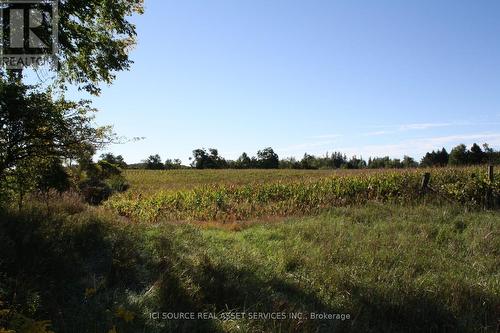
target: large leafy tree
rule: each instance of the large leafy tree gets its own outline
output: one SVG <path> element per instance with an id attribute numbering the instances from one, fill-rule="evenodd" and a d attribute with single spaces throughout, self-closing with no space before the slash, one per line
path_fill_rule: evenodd
<path id="1" fill-rule="evenodd" d="M 252 160 L 248 155 L 246 152 L 243 152 L 241 156 L 237 159 L 236 163 L 236 167 L 239 168 L 244 169 L 248 169 L 253 167 L 255 163 Z"/>
<path id="2" fill-rule="evenodd" d="M 448 165 L 449 159 L 449 155 L 445 148 L 442 148 L 442 150 L 432 151 L 431 153 L 427 152 L 425 156 L 422 159 L 420 163 L 421 166 L 426 167 L 440 166 L 441 167 Z"/>
<path id="3" fill-rule="evenodd" d="M 469 161 L 469 154 L 465 145 L 464 144 L 460 144 L 452 149 L 449 156 L 449 164 L 453 166 L 467 165 Z"/>
<path id="4" fill-rule="evenodd" d="M 487 156 L 486 154 L 481 148 L 478 144 L 474 143 L 471 147 L 470 149 L 469 158 L 469 163 L 475 165 L 480 164 L 487 161 Z"/>
<path id="5" fill-rule="evenodd" d="M 207 150 L 203 148 L 204 149 L 197 149 L 193 151 L 193 161 L 191 164 L 191 166 L 197 169 L 221 169 L 227 167 L 227 161 L 219 155 L 218 149 L 210 148 L 207 153 Z"/>
<path id="6" fill-rule="evenodd" d="M 68 101 L 63 98 L 53 99 L 51 92 L 44 92 L 17 82 L 8 82 L 0 79 L 0 180 L 4 179 L 9 170 L 29 165 L 29 161 L 39 161 L 45 159 L 63 158 L 76 159 L 81 156 L 92 154 L 95 148 L 99 148 L 113 139 L 110 127 L 94 127 L 92 113 L 96 111 L 86 101 L 74 102 Z"/>
<path id="7" fill-rule="evenodd" d="M 99 84 L 103 82 L 109 84 L 113 82 L 117 72 L 127 70 L 132 62 L 129 57 L 129 53 L 136 43 L 136 27 L 130 20 L 133 15 L 143 13 L 143 0 L 58 0 L 59 23 L 58 28 L 58 66 L 52 77 L 59 88 L 63 88 L 70 84 L 85 90 L 97 96 L 100 92 Z M 3 78 L 19 80 L 22 75 L 17 71 L 9 70 L 5 71 L 0 68 L 0 73 Z"/>
<path id="8" fill-rule="evenodd" d="M 279 158 L 278 156 L 271 147 L 269 147 L 264 149 L 257 152 L 257 159 L 259 167 L 265 169 L 277 169 L 279 166 Z"/>
<path id="9" fill-rule="evenodd" d="M 4 184 L 7 176 L 13 179 L 22 180 L 25 184 L 32 183 L 29 178 L 34 178 L 36 173 L 41 174 L 40 166 L 48 165 L 46 161 L 61 160 L 65 158 L 82 160 L 89 159 L 96 151 L 113 138 L 109 127 L 96 127 L 93 122 L 93 109 L 88 101 L 71 102 L 63 98 L 55 98 L 51 90 L 43 91 L 22 83 L 22 71 L 0 69 L 0 185 Z M 100 92 L 99 83 L 112 83 L 117 72 L 128 69 L 131 63 L 129 53 L 135 42 L 136 32 L 134 24 L 130 21 L 132 14 L 143 12 L 143 0 L 58 0 L 59 9 L 58 60 L 58 69 L 54 72 L 53 83 L 62 90 L 70 84 L 97 96 Z"/>
<path id="10" fill-rule="evenodd" d="M 150 155 L 144 162 L 146 166 L 146 169 L 155 170 L 160 170 L 164 169 L 164 165 L 160 156 L 161 155 L 155 154 L 157 155 Z"/>
<path id="11" fill-rule="evenodd" d="M 60 65 L 57 75 L 60 84 L 72 83 L 96 95 L 100 92 L 99 86 L 100 82 L 110 83 L 114 80 L 116 72 L 128 69 L 131 64 L 129 57 L 129 52 L 136 43 L 136 26 L 130 21 L 131 15 L 143 13 L 143 0 L 59 0 L 59 59 Z"/>

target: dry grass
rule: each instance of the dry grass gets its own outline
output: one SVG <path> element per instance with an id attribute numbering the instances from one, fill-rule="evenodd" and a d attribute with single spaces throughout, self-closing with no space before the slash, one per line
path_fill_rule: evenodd
<path id="1" fill-rule="evenodd" d="M 498 195 L 500 191 L 500 176 L 493 184 L 488 181 L 483 168 L 442 168 L 444 169 L 382 170 L 342 171 L 336 172 L 281 170 L 213 170 L 203 171 L 191 170 L 154 172 L 143 171 L 139 174 L 127 174 L 133 187 L 126 193 L 115 195 L 104 205 L 120 215 L 139 221 L 151 222 L 164 221 L 220 221 L 229 222 L 292 216 L 301 216 L 315 214 L 334 207 L 364 204 L 371 201 L 405 204 L 416 204 L 424 202 L 441 202 L 448 201 L 463 205 L 468 208 L 481 208 L 484 204 L 486 193 L 490 189 Z M 421 177 L 426 170 L 431 172 L 431 184 L 435 192 L 430 192 L 423 196 L 421 190 Z M 158 177 L 162 179 L 157 181 L 154 186 L 143 192 L 142 187 Z M 144 179 L 143 185 L 137 187 L 138 179 Z"/>

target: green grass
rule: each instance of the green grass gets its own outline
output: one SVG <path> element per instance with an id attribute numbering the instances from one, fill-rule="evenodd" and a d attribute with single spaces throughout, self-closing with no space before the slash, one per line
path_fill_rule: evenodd
<path id="1" fill-rule="evenodd" d="M 267 224 L 254 226 L 241 232 L 230 232 L 219 229 L 201 229 L 189 226 L 178 229 L 175 234 L 180 243 L 183 262 L 190 263 L 191 269 L 201 264 L 201 278 L 210 281 L 210 288 L 201 287 L 210 299 L 205 303 L 215 303 L 214 311 L 221 311 L 227 306 L 238 311 L 244 310 L 242 304 L 246 304 L 246 311 L 275 311 L 281 307 L 289 311 L 323 311 L 335 313 L 349 313 L 354 319 L 348 322 L 301 322 L 293 321 L 268 323 L 240 322 L 249 331 L 267 330 L 288 331 L 314 331 L 319 328 L 325 331 L 392 331 L 427 330 L 434 328 L 452 327 L 457 331 L 480 331 L 488 326 L 492 332 L 495 324 L 495 305 L 500 304 L 499 227 L 500 215 L 488 213 L 464 213 L 460 209 L 423 207 L 407 208 L 377 205 L 360 208 L 337 209 L 315 218 L 291 219 L 282 224 Z M 214 278 L 206 277 L 207 271 Z"/>
<path id="2" fill-rule="evenodd" d="M 496 212 L 465 212 L 462 207 L 413 205 L 409 206 L 371 203 L 365 206 L 336 208 L 314 217 L 292 218 L 279 222 L 250 224 L 237 231 L 230 230 L 229 226 L 194 223 L 131 224 L 97 210 L 74 212 L 70 215 L 60 212 L 49 217 L 32 212 L 28 214 L 4 214 L 0 220 L 0 253 L 9 255 L 0 257 L 0 300 L 16 313 L 37 320 L 51 320 L 54 332 L 106 332 L 115 325 L 118 332 L 447 332 L 496 332 L 497 307 L 500 302 L 500 214 Z M 228 311 L 263 312 L 321 312 L 350 314 L 350 320 L 258 320 L 156 321 L 148 319 L 151 311 L 175 312 L 186 311 L 223 313 Z M 131 322 L 125 322 L 119 308 L 135 316 Z M 0 316 L 0 327 L 13 324 Z"/>
<path id="3" fill-rule="evenodd" d="M 47 205 L 33 201 L 22 211 L 0 210 L 0 328 L 23 332 L 55 332 L 342 332 L 497 332 L 500 291 L 500 211 L 481 211 L 486 191 L 490 189 L 497 195 L 500 188 L 499 177 L 492 183 L 486 179 L 484 168 L 431 169 L 431 185 L 439 194 L 420 194 L 420 180 L 424 170 L 347 171 L 235 170 L 127 171 L 126 175 L 131 184 L 131 191 L 112 197 L 102 208 L 83 205 L 77 196 L 68 194 L 52 198 Z M 149 315 L 156 312 L 214 313 L 217 318 L 206 320 L 153 320 Z M 222 314 L 286 313 L 284 320 L 221 319 Z M 347 320 L 310 320 L 310 312 L 350 315 Z M 302 313 L 303 319 L 288 318 L 289 313 Z"/>

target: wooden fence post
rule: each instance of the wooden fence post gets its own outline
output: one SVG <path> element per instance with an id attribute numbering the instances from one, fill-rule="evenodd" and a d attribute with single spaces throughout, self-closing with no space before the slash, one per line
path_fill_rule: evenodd
<path id="1" fill-rule="evenodd" d="M 431 174 L 428 172 L 426 172 L 423 176 L 421 186 L 421 190 L 423 193 L 427 192 Z"/>

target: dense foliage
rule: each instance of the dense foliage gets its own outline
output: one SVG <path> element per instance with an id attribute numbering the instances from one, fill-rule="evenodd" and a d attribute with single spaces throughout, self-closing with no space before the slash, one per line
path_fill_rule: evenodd
<path id="1" fill-rule="evenodd" d="M 107 196 L 107 189 L 103 181 L 112 177 L 96 171 L 103 165 L 96 166 L 89 162 L 95 151 L 114 139 L 109 127 L 97 127 L 93 122 L 92 112 L 97 111 L 92 108 L 89 101 L 69 101 L 62 97 L 68 85 L 74 85 L 93 94 L 99 94 L 99 82 L 111 83 L 114 79 L 117 71 L 128 69 L 131 63 L 128 55 L 135 42 L 135 26 L 130 21 L 131 15 L 143 12 L 143 0 L 58 0 L 58 56 L 57 70 L 51 80 L 45 82 L 53 88 L 43 90 L 39 87 L 26 85 L 23 81 L 23 70 L 0 68 L 0 204 L 9 203 L 16 196 L 20 207 L 26 194 L 42 192 L 46 193 L 52 189 L 60 191 L 65 190 L 72 184 L 69 179 L 68 161 L 77 160 L 80 166 L 78 176 L 89 175 L 88 179 L 79 179 L 73 182 L 76 188 L 84 192 L 92 192 L 92 188 L 99 188 L 97 196 L 90 194 L 89 202 L 99 201 Z M 120 188 L 120 181 L 115 173 L 113 183 Z M 123 167 L 123 159 L 109 162 Z M 81 166 L 86 166 L 88 170 L 83 170 Z"/>
<path id="2" fill-rule="evenodd" d="M 301 160 L 291 157 L 280 159 L 273 149 L 269 147 L 257 152 L 257 157 L 250 157 L 245 151 L 237 160 L 228 160 L 221 156 L 217 149 L 197 149 L 193 151 L 193 160 L 190 166 L 197 169 L 299 169 L 309 170 L 330 169 L 380 169 L 385 168 L 396 169 L 424 167 L 464 166 L 486 164 L 500 164 L 500 152 L 492 150 L 487 143 L 483 145 L 484 150 L 475 143 L 468 149 L 463 143 L 452 149 L 449 155 L 445 148 L 425 154 L 420 163 L 410 156 L 404 156 L 402 160 L 397 158 L 383 157 L 370 157 L 367 161 L 360 157 L 354 156 L 349 159 L 346 155 L 340 152 L 327 153 L 323 156 L 316 156 L 305 153 Z M 142 164 L 136 164 L 131 167 L 135 169 L 170 170 L 185 168 L 178 159 L 174 160 L 168 159 L 163 164 L 160 155 L 150 155 Z"/>
<path id="3" fill-rule="evenodd" d="M 73 160 L 83 161 L 93 155 L 94 151 L 113 139 L 113 135 L 109 127 L 95 127 L 93 120 L 93 110 L 87 101 L 71 102 L 63 98 L 55 99 L 50 91 L 44 91 L 32 86 L 27 86 L 19 82 L 0 79 L 0 203 L 17 198 L 18 205 L 21 206 L 26 195 L 33 192 L 46 193 L 52 189 L 61 192 L 68 190 L 71 184 L 69 179 L 70 173 L 66 162 Z"/>
<path id="4" fill-rule="evenodd" d="M 69 85 L 75 86 L 96 95 L 100 93 L 99 83 L 104 82 L 110 85 L 114 80 L 117 72 L 128 69 L 132 62 L 129 58 L 129 53 L 136 43 L 136 28 L 130 19 L 134 14 L 143 14 L 143 0 L 58 0 L 58 51 L 56 56 L 58 61 L 52 65 L 52 76 L 47 83 L 53 83 L 59 88 L 65 89 Z M 0 78 L 21 80 L 23 71 L 0 68 Z"/>
<path id="5" fill-rule="evenodd" d="M 96 110 L 91 108 L 88 102 L 70 102 L 63 98 L 53 99 L 50 91 L 41 91 L 35 87 L 24 85 L 20 83 L 0 80 L 0 179 L 5 176 L 8 171 L 20 164 L 31 159 L 61 158 L 75 159 L 92 151 L 92 149 L 98 148 L 109 140 L 110 132 L 109 127 L 94 127 L 92 114 Z"/>

